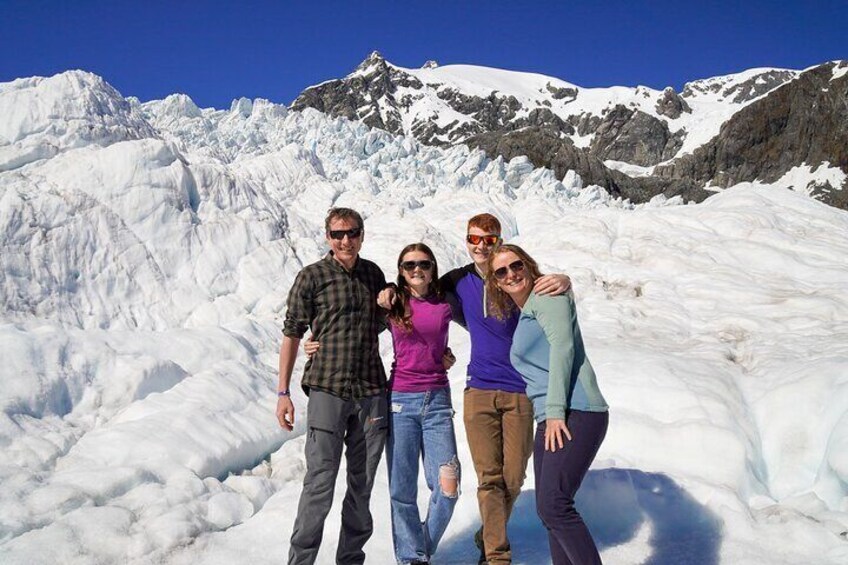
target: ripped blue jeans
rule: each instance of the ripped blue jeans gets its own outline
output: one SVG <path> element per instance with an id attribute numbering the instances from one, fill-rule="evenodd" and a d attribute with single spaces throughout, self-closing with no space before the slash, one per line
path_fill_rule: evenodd
<path id="1" fill-rule="evenodd" d="M 460 472 L 454 428 L 450 390 L 448 387 L 420 393 L 393 392 L 389 394 L 390 430 L 386 446 L 391 504 L 392 530 L 394 547 L 397 563 L 406 564 L 415 561 L 428 561 L 435 552 L 451 518 L 459 494 Z M 417 503 L 419 462 L 423 458 L 425 480 L 431 492 L 426 516 L 422 521 Z"/>

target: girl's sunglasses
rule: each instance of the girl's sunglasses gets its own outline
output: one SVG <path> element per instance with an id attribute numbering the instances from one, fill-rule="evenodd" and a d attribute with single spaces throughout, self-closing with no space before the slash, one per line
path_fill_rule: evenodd
<path id="1" fill-rule="evenodd" d="M 500 236 L 492 234 L 484 235 L 480 235 L 468 234 L 466 238 L 467 242 L 472 245 L 478 245 L 481 241 L 488 246 L 492 246 L 500 241 Z"/>
<path id="2" fill-rule="evenodd" d="M 516 260 L 507 266 L 501 267 L 493 271 L 494 277 L 498 280 L 504 279 L 507 275 L 509 270 L 515 273 L 522 273 L 525 269 L 525 263 L 521 260 Z"/>
<path id="3" fill-rule="evenodd" d="M 419 267 L 424 271 L 429 271 L 433 266 L 433 262 L 429 260 L 422 260 L 420 261 L 405 261 L 400 264 L 400 266 L 404 271 L 411 272 L 417 267 Z"/>

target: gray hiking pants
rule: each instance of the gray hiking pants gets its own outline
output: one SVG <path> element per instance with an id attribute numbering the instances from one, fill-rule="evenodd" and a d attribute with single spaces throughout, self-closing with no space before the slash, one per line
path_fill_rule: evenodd
<path id="1" fill-rule="evenodd" d="M 336 557 L 338 565 L 360 565 L 364 563 L 365 555 L 362 548 L 372 534 L 373 526 L 369 505 L 371 492 L 376 472 L 385 444 L 388 426 L 387 400 L 384 394 L 357 399 L 344 400 L 334 395 L 313 389 L 309 396 L 307 414 L 308 433 L 305 450 L 307 468 L 290 544 L 289 565 L 310 565 L 315 562 L 322 539 L 324 522 L 332 506 L 335 482 L 338 474 L 343 446 L 346 447 L 347 475 L 347 489 L 341 511 L 342 522 Z"/>

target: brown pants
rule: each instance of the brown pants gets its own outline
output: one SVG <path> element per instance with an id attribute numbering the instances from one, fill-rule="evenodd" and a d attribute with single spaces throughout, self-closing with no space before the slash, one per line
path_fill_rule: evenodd
<path id="1" fill-rule="evenodd" d="M 492 564 L 511 562 L 511 550 L 507 535 L 507 523 L 524 480 L 527 464 L 533 449 L 533 412 L 531 403 L 525 394 L 469 388 L 464 392 L 464 422 L 471 455 L 478 480 L 478 501 L 483 527 L 483 539 L 487 561 Z"/>

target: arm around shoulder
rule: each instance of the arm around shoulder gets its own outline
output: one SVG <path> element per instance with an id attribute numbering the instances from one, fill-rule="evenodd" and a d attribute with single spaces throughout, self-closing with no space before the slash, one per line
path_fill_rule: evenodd
<path id="1" fill-rule="evenodd" d="M 455 292 L 458 282 L 467 274 L 465 268 L 455 268 L 440 277 L 438 282 L 441 290 L 446 293 Z"/>
<path id="2" fill-rule="evenodd" d="M 571 278 L 564 274 L 557 273 L 542 276 L 535 281 L 534 290 L 539 296 L 548 296 L 561 295 L 567 293 L 571 288 Z"/>

